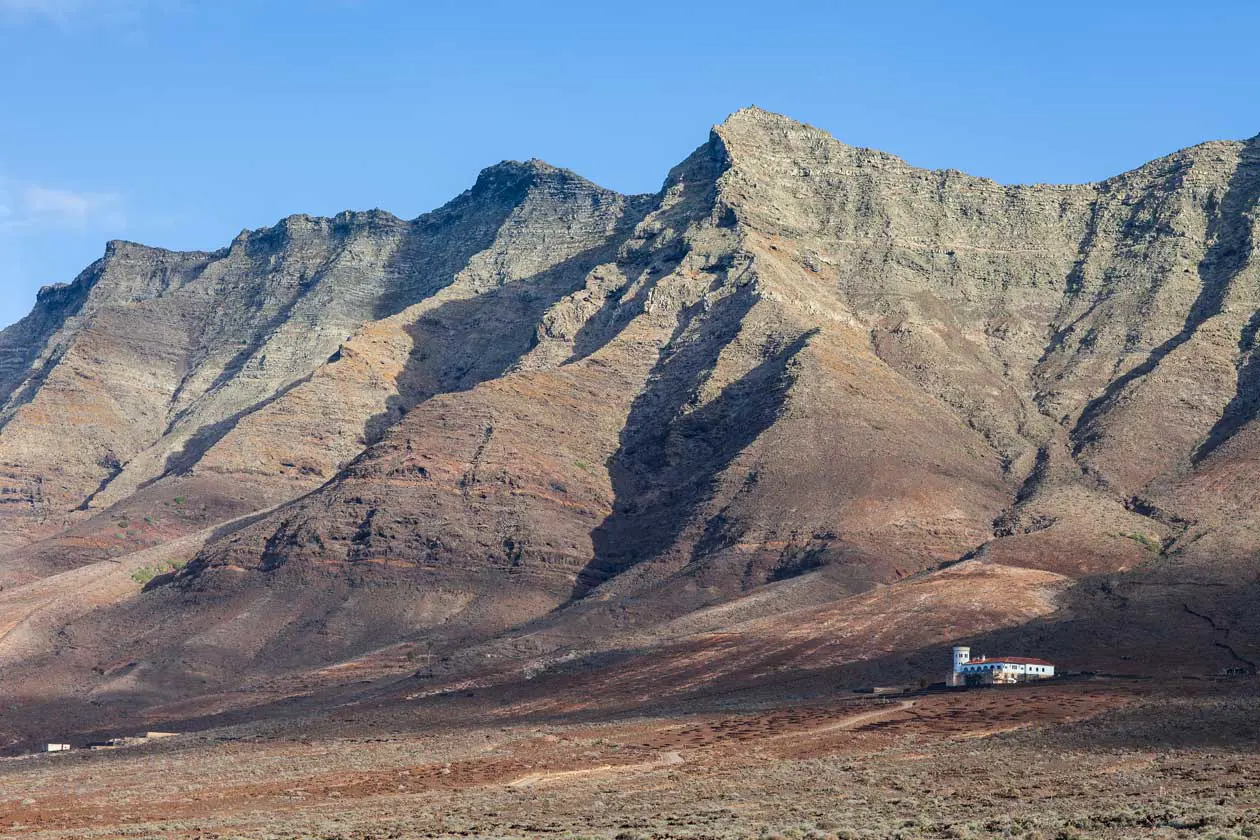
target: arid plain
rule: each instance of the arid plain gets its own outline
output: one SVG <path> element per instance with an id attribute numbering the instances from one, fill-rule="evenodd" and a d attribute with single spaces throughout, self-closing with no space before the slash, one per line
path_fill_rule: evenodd
<path id="1" fill-rule="evenodd" d="M 15 837 L 340 838 L 466 837 L 661 838 L 884 838 L 1253 837 L 1260 832 L 1260 765 L 1254 681 L 1157 681 L 1097 678 L 1048 684 L 873 699 L 828 692 L 766 704 L 710 695 L 692 711 L 652 709 L 636 714 L 531 712 L 529 701 L 501 704 L 460 695 L 441 702 L 350 702 L 314 717 L 227 727 L 113 750 L 0 761 L 0 833 Z"/>

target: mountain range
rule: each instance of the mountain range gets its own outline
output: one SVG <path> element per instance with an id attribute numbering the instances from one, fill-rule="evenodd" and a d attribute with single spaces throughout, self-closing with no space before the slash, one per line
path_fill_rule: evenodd
<path id="1" fill-rule="evenodd" d="M 466 685 L 502 687 L 560 709 L 613 697 L 629 706 L 736 690 L 773 692 L 795 679 L 829 686 L 944 675 L 953 642 L 1054 659 L 1065 670 L 1208 674 L 1260 664 L 1260 354 L 1260 140 L 1203 143 L 1097 184 L 1008 186 L 952 170 L 928 171 L 752 107 L 733 114 L 650 195 L 625 196 L 537 160 L 488 167 L 465 194 L 412 221 L 378 211 L 290 217 L 212 252 L 181 253 L 117 241 L 72 283 L 41 289 L 31 315 L 0 333 L 0 692 L 24 711 L 0 722 L 6 745 L 31 742 L 57 717 L 87 731 L 124 718 L 160 722 L 220 715 L 378 679 L 373 691 L 441 694 Z"/>

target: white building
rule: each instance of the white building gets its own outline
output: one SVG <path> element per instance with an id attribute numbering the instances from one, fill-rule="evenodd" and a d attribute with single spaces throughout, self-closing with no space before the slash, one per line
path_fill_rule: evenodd
<path id="1" fill-rule="evenodd" d="M 47 743 L 45 749 L 46 752 L 59 752 L 70 751 L 72 748 L 70 744 L 60 743 Z"/>
<path id="2" fill-rule="evenodd" d="M 985 657 L 971 658 L 969 647 L 959 646 L 953 648 L 953 668 L 948 683 L 952 686 L 975 684 L 1012 683 L 1054 677 L 1056 667 L 1046 660 L 1024 657 Z"/>

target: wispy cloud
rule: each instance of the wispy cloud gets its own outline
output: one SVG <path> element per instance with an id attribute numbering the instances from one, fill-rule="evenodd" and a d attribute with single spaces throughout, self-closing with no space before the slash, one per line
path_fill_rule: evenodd
<path id="1" fill-rule="evenodd" d="M 118 194 L 78 191 L 35 184 L 16 185 L 0 179 L 0 232 L 13 233 L 29 230 L 56 228 L 84 229 L 93 228 L 120 230 L 125 227 L 126 221 L 122 199 Z"/>
<path id="2" fill-rule="evenodd" d="M 117 195 L 106 193 L 77 192 L 29 184 L 23 191 L 23 206 L 34 217 L 64 224 L 81 225 L 95 217 L 115 212 L 120 201 Z"/>

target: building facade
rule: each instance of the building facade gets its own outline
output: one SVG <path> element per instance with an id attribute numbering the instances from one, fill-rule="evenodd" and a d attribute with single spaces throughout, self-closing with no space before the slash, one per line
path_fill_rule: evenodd
<path id="1" fill-rule="evenodd" d="M 971 657 L 969 647 L 959 646 L 953 649 L 953 667 L 948 683 L 953 686 L 991 684 L 1005 684 L 1050 678 L 1055 675 L 1055 666 L 1046 660 L 1024 657 Z"/>

